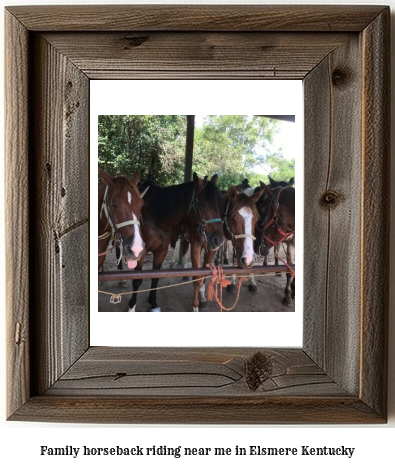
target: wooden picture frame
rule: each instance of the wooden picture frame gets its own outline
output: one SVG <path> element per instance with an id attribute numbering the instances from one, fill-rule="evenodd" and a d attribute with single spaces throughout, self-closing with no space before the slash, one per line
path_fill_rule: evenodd
<path id="1" fill-rule="evenodd" d="M 375 6 L 70 6 L 10 7 L 6 9 L 6 201 L 7 232 L 7 415 L 9 420 L 118 423 L 384 423 L 387 418 L 387 348 L 389 244 L 389 7 Z M 108 78 L 237 79 L 303 79 L 305 97 L 305 183 L 304 337 L 302 349 L 212 348 L 129 348 L 89 347 L 89 81 Z"/>

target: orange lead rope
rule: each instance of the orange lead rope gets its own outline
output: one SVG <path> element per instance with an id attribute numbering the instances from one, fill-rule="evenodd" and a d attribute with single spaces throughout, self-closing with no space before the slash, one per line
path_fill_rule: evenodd
<path id="1" fill-rule="evenodd" d="M 238 290 L 236 300 L 233 306 L 229 308 L 224 307 L 222 301 L 222 291 L 224 287 L 228 286 L 231 282 L 225 279 L 225 275 L 222 268 L 219 265 L 218 270 L 215 266 L 207 265 L 207 267 L 212 271 L 212 276 L 210 282 L 208 286 L 208 300 L 210 301 L 214 298 L 220 307 L 220 311 L 229 311 L 233 310 L 236 306 L 238 301 L 242 284 L 246 278 L 238 278 Z M 218 299 L 218 287 L 220 287 L 220 299 Z"/>
<path id="2" fill-rule="evenodd" d="M 278 254 L 276 256 L 278 260 L 282 262 L 289 270 L 292 276 L 295 277 L 295 270 L 292 269 Z"/>

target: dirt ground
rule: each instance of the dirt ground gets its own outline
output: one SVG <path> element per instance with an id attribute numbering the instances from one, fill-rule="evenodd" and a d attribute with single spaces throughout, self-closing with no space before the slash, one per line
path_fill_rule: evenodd
<path id="1" fill-rule="evenodd" d="M 286 279 L 286 274 L 280 276 L 272 275 L 255 278 L 259 292 L 251 293 L 248 287 L 248 282 L 244 282 L 241 287 L 239 299 L 236 306 L 232 311 L 237 312 L 286 312 L 295 311 L 294 304 L 290 307 L 284 306 L 282 302 Z M 187 312 L 192 311 L 192 301 L 193 285 L 189 283 L 184 285 L 157 290 L 157 300 L 163 312 Z M 98 307 L 99 312 L 111 312 L 128 311 L 128 304 L 131 294 L 126 294 L 133 290 L 131 281 L 121 283 L 117 281 L 99 282 L 99 290 L 110 292 L 114 294 L 123 294 L 119 304 L 110 304 L 110 296 L 99 292 Z M 147 301 L 149 293 L 145 292 L 138 294 L 136 311 L 149 311 L 150 305 Z M 223 293 L 223 305 L 228 308 L 234 305 L 237 295 L 229 293 L 224 288 Z M 104 266 L 105 271 L 117 270 L 114 250 L 106 259 Z M 183 282 L 183 278 L 160 279 L 158 287 L 171 286 Z M 146 256 L 143 269 L 152 269 L 152 252 Z M 214 301 L 210 301 L 208 311 L 213 312 L 219 312 L 221 307 Z M 171 260 L 171 249 L 162 265 L 162 269 L 169 269 Z M 139 291 L 150 288 L 151 279 L 144 279 Z M 274 259 L 272 251 L 268 260 L 268 264 L 274 264 Z M 262 265 L 263 259 L 257 259 L 255 265 Z M 175 253 L 178 255 L 178 245 Z M 280 256 L 285 256 L 280 250 Z"/>

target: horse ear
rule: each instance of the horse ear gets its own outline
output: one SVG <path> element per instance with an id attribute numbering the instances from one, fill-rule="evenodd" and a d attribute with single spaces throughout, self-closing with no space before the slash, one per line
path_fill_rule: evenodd
<path id="1" fill-rule="evenodd" d="M 271 188 L 261 181 L 260 182 L 260 187 L 265 191 L 263 192 L 267 192 L 270 195 L 272 195 L 272 191 Z"/>
<path id="2" fill-rule="evenodd" d="M 203 186 L 203 182 L 201 178 L 199 177 L 198 176 L 196 172 L 194 172 L 193 175 L 193 181 L 195 185 L 197 188 L 201 188 Z"/>
<path id="3" fill-rule="evenodd" d="M 132 178 L 131 177 L 131 182 L 136 185 L 137 185 L 140 180 L 140 175 L 139 171 L 136 171 Z"/>
<path id="4" fill-rule="evenodd" d="M 269 176 L 271 175 L 268 176 L 270 184 L 274 186 L 276 185 L 276 182 Z"/>
<path id="5" fill-rule="evenodd" d="M 296 180 L 292 177 L 289 181 L 289 185 L 292 186 L 294 185 L 295 181 Z"/>
<path id="6" fill-rule="evenodd" d="M 101 177 L 106 184 L 110 186 L 111 185 L 113 184 L 113 180 L 114 180 L 112 176 L 111 176 L 106 172 L 100 168 L 98 168 L 98 171 Z"/>
<path id="7" fill-rule="evenodd" d="M 262 188 L 261 190 L 256 192 L 252 195 L 250 196 L 252 201 L 255 203 L 257 202 L 264 193 L 265 191 L 266 190 Z"/>
<path id="8" fill-rule="evenodd" d="M 228 189 L 228 196 L 230 201 L 236 198 L 238 194 L 237 190 L 234 186 L 230 186 Z"/>
<path id="9" fill-rule="evenodd" d="M 211 182 L 216 185 L 218 180 L 218 175 L 216 174 L 211 178 Z"/>

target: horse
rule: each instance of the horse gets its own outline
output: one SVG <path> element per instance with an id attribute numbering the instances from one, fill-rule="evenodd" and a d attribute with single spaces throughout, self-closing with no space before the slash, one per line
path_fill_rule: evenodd
<path id="1" fill-rule="evenodd" d="M 224 197 L 224 212 L 223 216 L 225 237 L 232 242 L 234 258 L 240 268 L 247 268 L 253 265 L 255 258 L 253 243 L 255 239 L 254 232 L 256 223 L 260 217 L 256 208 L 256 203 L 261 196 L 264 190 L 259 191 L 251 196 L 238 192 L 236 187 L 230 186 Z"/>
<path id="2" fill-rule="evenodd" d="M 222 201 L 217 184 L 218 176 L 214 175 L 210 180 L 203 180 L 194 172 L 193 181 L 167 187 L 150 186 L 144 195 L 144 204 L 142 212 L 142 231 L 146 245 L 135 269 L 141 271 L 145 257 L 148 252 L 153 252 L 153 270 L 160 269 L 167 253 L 169 245 L 174 244 L 180 233 L 184 232 L 191 246 L 191 256 L 193 268 L 200 268 L 201 250 L 205 249 L 204 264 L 210 263 L 215 251 L 222 245 L 224 237 L 222 219 Z M 192 303 L 193 311 L 202 311 L 208 308 L 204 296 L 204 283 L 200 276 L 194 276 L 194 293 Z M 151 282 L 151 290 L 147 301 L 151 304 L 150 312 L 160 312 L 161 308 L 157 303 L 155 290 L 158 285 L 159 279 L 154 277 Z M 136 306 L 137 292 L 142 282 L 141 280 L 133 280 L 133 294 L 129 303 L 129 311 L 134 313 Z"/>
<path id="3" fill-rule="evenodd" d="M 233 254 L 233 245 L 232 240 L 227 238 L 224 243 L 218 251 L 216 256 L 215 263 L 217 265 L 230 265 L 229 258 L 229 253 L 231 250 Z M 251 187 L 247 178 L 245 178 L 241 183 L 233 187 L 236 189 L 237 193 L 241 193 L 246 191 L 247 189 Z M 221 190 L 221 194 L 223 198 L 227 195 L 228 191 Z"/>
<path id="4" fill-rule="evenodd" d="M 267 185 L 271 188 L 280 187 L 293 186 L 295 182 L 295 180 L 292 176 L 288 182 L 284 181 L 276 181 L 269 176 L 271 175 L 268 176 L 269 180 L 269 185 Z M 280 244 L 276 244 L 274 247 L 274 260 L 275 266 L 278 266 L 278 256 L 280 248 Z M 268 257 L 266 256 L 264 258 L 263 265 L 267 267 L 267 261 Z M 285 241 L 287 248 L 291 241 Z M 278 274 L 279 277 L 282 274 Z"/>
<path id="5" fill-rule="evenodd" d="M 289 185 L 295 183 L 292 177 L 289 183 L 283 182 L 276 182 L 269 177 L 271 184 L 267 185 L 260 181 L 260 187 L 247 189 L 243 193 L 252 196 L 257 193 L 262 194 L 256 203 L 260 219 L 255 226 L 254 252 L 262 256 L 266 259 L 271 248 L 277 249 L 282 242 L 287 245 L 286 255 L 287 259 L 287 264 L 294 264 L 295 248 L 295 189 Z M 287 280 L 283 302 L 287 307 L 292 305 L 291 299 L 295 297 L 295 283 L 293 275 L 287 272 Z M 254 274 L 249 276 L 250 283 L 249 288 L 250 292 L 257 292 L 257 286 L 254 280 Z M 235 278 L 233 276 L 231 285 L 227 287 L 227 291 L 231 293 L 236 293 Z M 275 257 L 279 254 L 275 252 Z"/>
<path id="6" fill-rule="evenodd" d="M 98 171 L 103 181 L 98 183 L 98 270 L 100 271 L 104 263 L 107 252 L 107 248 L 112 237 L 120 250 L 120 260 L 123 254 L 129 268 L 134 268 L 144 249 L 144 243 L 141 232 L 140 221 L 140 217 L 143 201 L 137 187 L 140 177 L 139 172 L 135 173 L 131 179 L 124 176 L 113 177 L 99 167 Z"/>
<path id="7" fill-rule="evenodd" d="M 261 182 L 261 186 L 265 189 L 263 196 L 257 201 L 257 208 L 260 215 L 261 219 L 255 227 L 255 234 L 254 251 L 262 256 L 267 256 L 271 248 L 283 242 L 287 244 L 287 251 L 286 256 L 288 265 L 294 264 L 295 248 L 295 188 L 288 186 L 279 186 L 272 188 Z M 287 280 L 283 304 L 288 306 L 292 305 L 292 300 L 295 296 L 295 283 L 292 273 L 287 273 Z"/>

